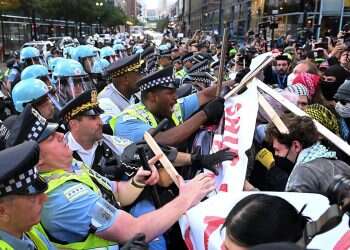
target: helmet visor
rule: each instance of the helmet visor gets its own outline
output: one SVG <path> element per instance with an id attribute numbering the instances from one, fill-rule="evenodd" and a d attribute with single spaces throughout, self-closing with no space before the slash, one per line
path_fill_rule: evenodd
<path id="1" fill-rule="evenodd" d="M 25 62 L 27 66 L 38 64 L 38 65 L 42 65 L 46 67 L 47 67 L 47 65 L 44 59 L 40 56 L 36 57 L 34 57 L 25 59 Z"/>
<path id="2" fill-rule="evenodd" d="M 77 76 L 73 77 L 67 77 L 59 79 L 58 80 L 56 86 L 56 95 L 58 102 L 59 103 L 54 103 L 56 107 L 60 110 L 66 103 L 75 98 L 81 94 L 86 91 L 94 88 L 94 86 L 89 76 Z"/>
<path id="3" fill-rule="evenodd" d="M 82 63 L 84 68 L 87 73 L 92 73 L 93 67 L 96 61 L 96 57 L 87 57 L 83 59 L 83 63 Z"/>

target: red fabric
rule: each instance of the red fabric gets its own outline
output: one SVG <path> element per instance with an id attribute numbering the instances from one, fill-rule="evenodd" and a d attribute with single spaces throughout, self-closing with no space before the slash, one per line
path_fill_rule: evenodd
<path id="1" fill-rule="evenodd" d="M 304 73 L 304 72 L 302 73 L 298 73 L 294 79 L 292 83 L 295 84 L 297 84 L 298 83 L 303 85 L 308 89 L 309 93 L 310 96 L 313 97 L 319 84 L 320 76 L 314 74 L 308 73 Z"/>

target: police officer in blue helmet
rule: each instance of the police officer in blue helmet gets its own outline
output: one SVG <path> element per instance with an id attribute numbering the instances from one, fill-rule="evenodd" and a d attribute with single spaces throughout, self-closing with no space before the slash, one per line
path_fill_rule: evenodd
<path id="1" fill-rule="evenodd" d="M 40 54 L 40 52 L 37 48 L 31 47 L 24 47 L 20 52 L 20 61 L 24 68 L 31 65 L 37 64 L 46 65 L 46 63 Z"/>
<path id="2" fill-rule="evenodd" d="M 50 92 L 52 87 L 47 86 L 42 80 L 33 78 L 29 78 L 25 80 L 21 80 L 18 84 L 16 84 L 12 91 L 12 98 L 16 111 L 20 113 L 24 110 L 24 107 L 28 104 L 30 104 L 37 109 L 42 116 L 47 119 L 53 119 L 54 115 L 54 108 L 53 103 L 55 98 Z"/>
<path id="3" fill-rule="evenodd" d="M 117 60 L 116 52 L 114 51 L 112 47 L 108 46 L 104 47 L 100 50 L 100 58 L 105 59 L 110 63 L 116 62 Z"/>
<path id="4" fill-rule="evenodd" d="M 123 44 L 119 43 L 115 44 L 114 43 L 113 48 L 114 50 L 118 59 L 121 58 L 122 58 L 127 55 L 125 46 Z"/>
<path id="5" fill-rule="evenodd" d="M 56 94 L 58 98 L 58 103 L 55 103 L 57 109 L 60 111 L 64 104 L 76 97 L 85 91 L 94 88 L 94 85 L 89 75 L 84 69 L 80 63 L 74 60 L 70 59 L 61 59 L 57 64 L 52 74 L 52 81 L 54 82 L 56 89 Z"/>
<path id="6" fill-rule="evenodd" d="M 32 65 L 27 67 L 22 71 L 21 76 L 21 80 L 26 80 L 32 78 L 39 79 L 43 81 L 46 85 L 52 87 L 51 81 L 49 76 L 49 72 L 47 68 L 45 66 L 41 65 Z"/>
<path id="7" fill-rule="evenodd" d="M 102 91 L 107 85 L 108 83 L 108 77 L 106 73 L 106 70 L 110 64 L 110 62 L 109 61 L 105 59 L 99 58 L 95 63 L 93 67 L 92 72 L 90 75 L 95 86 L 98 92 Z"/>
<path id="8" fill-rule="evenodd" d="M 97 59 L 97 53 L 94 49 L 94 48 L 88 45 L 80 45 L 74 49 L 72 55 L 72 59 L 73 59 L 79 62 L 83 67 L 85 72 L 90 73 L 88 74 L 92 73 L 92 69 L 94 64 Z"/>

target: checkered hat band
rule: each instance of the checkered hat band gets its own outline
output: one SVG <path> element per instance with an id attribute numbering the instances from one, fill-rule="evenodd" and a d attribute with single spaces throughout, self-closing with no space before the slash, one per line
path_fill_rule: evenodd
<path id="1" fill-rule="evenodd" d="M 174 83 L 174 81 L 173 77 L 169 76 L 165 77 L 164 77 L 153 80 L 140 86 L 140 90 L 143 91 L 147 90 L 154 87 L 161 86 L 167 86 L 173 83 Z"/>
<path id="2" fill-rule="evenodd" d="M 145 61 L 141 60 L 139 62 L 117 70 L 112 73 L 112 77 L 118 77 L 125 74 L 126 73 L 134 71 L 137 72 L 141 67 L 144 62 Z"/>
<path id="3" fill-rule="evenodd" d="M 44 130 L 47 125 L 47 122 L 43 123 L 38 120 L 33 124 L 33 126 L 28 134 L 27 138 L 28 140 L 32 140 L 36 141 L 39 137 L 40 135 Z"/>
<path id="4" fill-rule="evenodd" d="M 28 186 L 38 178 L 38 171 L 36 167 L 30 169 L 26 172 L 19 175 L 11 179 L 4 183 L 0 183 L 0 196 L 10 193 L 15 193 L 15 191 Z"/>

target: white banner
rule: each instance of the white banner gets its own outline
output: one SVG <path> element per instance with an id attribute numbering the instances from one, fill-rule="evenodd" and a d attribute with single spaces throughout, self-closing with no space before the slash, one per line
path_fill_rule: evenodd
<path id="1" fill-rule="evenodd" d="M 229 212 L 238 201 L 247 196 L 257 192 L 241 192 L 229 193 L 222 192 L 210 198 L 188 211 L 182 218 L 180 222 L 181 230 L 189 250 L 221 250 L 225 234 L 225 230 L 221 230 L 225 219 Z M 303 214 L 314 220 L 318 219 L 321 214 L 330 206 L 327 198 L 318 194 L 298 193 L 276 192 L 258 192 L 282 197 L 295 206 L 298 211 L 306 204 Z M 315 237 L 307 247 L 313 249 L 322 249 L 346 250 L 350 248 L 350 233 L 348 225 L 349 218 L 347 215 L 343 217 L 342 223 L 330 231 L 321 235 Z"/>
<path id="2" fill-rule="evenodd" d="M 242 191 L 246 173 L 248 159 L 245 152 L 251 148 L 254 132 L 258 108 L 257 93 L 257 88 L 254 80 L 249 86 L 248 90 L 241 94 L 230 98 L 225 103 L 225 113 L 224 118 L 221 123 L 214 136 L 213 143 L 212 152 L 215 152 L 221 149 L 228 148 L 233 152 L 239 156 L 233 160 L 222 163 L 220 168 L 218 177 L 216 178 L 217 190 L 227 192 Z"/>

